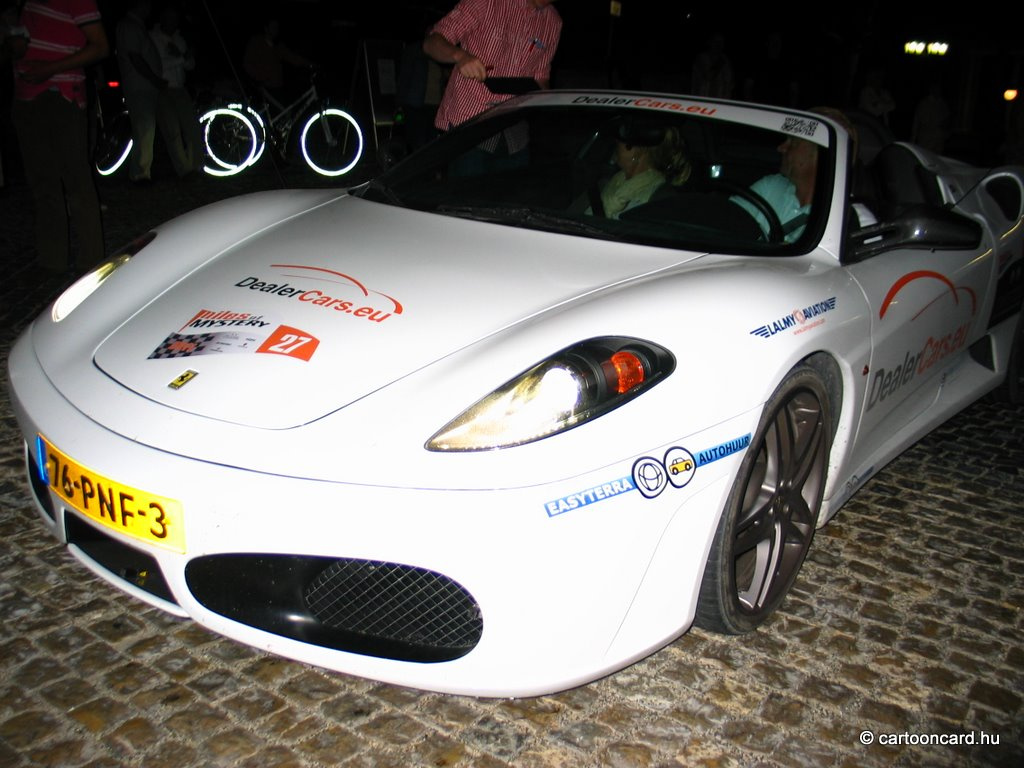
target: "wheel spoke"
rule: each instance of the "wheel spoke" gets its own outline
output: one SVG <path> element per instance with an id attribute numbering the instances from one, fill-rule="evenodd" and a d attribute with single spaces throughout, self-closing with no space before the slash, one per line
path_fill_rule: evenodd
<path id="1" fill-rule="evenodd" d="M 777 421 L 766 433 L 758 460 L 753 464 L 748 478 L 743 508 L 738 511 L 733 546 L 734 558 L 734 575 L 739 603 L 749 610 L 756 610 L 763 600 L 765 586 L 777 555 L 778 524 L 777 517 L 777 503 L 779 484 L 779 447 L 787 441 L 781 439 Z"/>
<path id="2" fill-rule="evenodd" d="M 800 531 L 799 537 L 803 538 L 813 528 L 815 521 L 815 511 L 811 507 L 807 500 L 800 494 L 794 493 L 786 501 L 787 510 L 786 518 L 789 530 L 799 525 Z"/>
<path id="3" fill-rule="evenodd" d="M 763 605 L 771 585 L 770 574 L 774 571 L 775 563 L 778 557 L 777 536 L 777 528 L 773 525 L 767 532 L 769 535 L 762 539 L 755 548 L 737 560 L 737 595 L 739 602 L 749 610 L 756 610 Z"/>
<path id="4" fill-rule="evenodd" d="M 758 544 L 771 536 L 774 520 L 771 497 L 753 509 L 747 512 L 737 521 L 737 534 L 735 540 L 735 551 L 738 555 L 742 555 L 754 549 Z"/>
<path id="5" fill-rule="evenodd" d="M 781 530 L 781 536 L 784 547 L 802 550 L 809 544 L 814 524 L 812 511 L 802 498 L 794 497 L 788 507 L 787 514 L 782 521 Z"/>
<path id="6" fill-rule="evenodd" d="M 807 438 L 806 443 L 802 448 L 793 468 L 792 486 L 798 491 L 804 488 L 807 483 L 812 480 L 812 475 L 820 462 L 821 458 L 822 436 L 824 426 L 820 421 L 814 425 L 812 433 Z"/>
<path id="7" fill-rule="evenodd" d="M 797 489 L 803 488 L 819 460 L 823 439 L 824 426 L 820 408 L 811 408 L 794 400 L 791 412 L 792 427 L 794 435 L 794 450 L 791 479 L 792 485 Z"/>
<path id="8" fill-rule="evenodd" d="M 793 426 L 789 417 L 788 408 L 781 408 L 776 416 L 773 428 L 766 437 L 771 437 L 771 444 L 769 448 L 769 456 L 774 458 L 772 464 L 775 470 L 775 484 L 772 491 L 778 493 L 789 479 L 788 471 L 793 465 L 793 453 L 795 440 Z"/>

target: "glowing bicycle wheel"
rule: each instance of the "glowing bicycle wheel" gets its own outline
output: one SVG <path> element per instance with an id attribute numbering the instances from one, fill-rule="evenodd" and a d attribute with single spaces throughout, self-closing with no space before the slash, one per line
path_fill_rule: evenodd
<path id="1" fill-rule="evenodd" d="M 326 176 L 340 176 L 352 170 L 360 160 L 363 150 L 363 135 L 356 120 L 348 113 L 343 110 L 335 108 L 325 108 L 312 114 L 306 122 L 303 128 L 300 141 L 300 147 L 305 161 L 309 167 L 319 174 Z"/>
<path id="2" fill-rule="evenodd" d="M 204 171 L 209 175 L 221 177 L 235 175 L 258 161 L 265 147 L 265 130 L 259 117 L 252 109 L 236 104 L 210 110 L 200 117 L 200 123 L 203 127 L 204 144 L 210 163 L 204 165 Z"/>
<path id="3" fill-rule="evenodd" d="M 103 176 L 110 176 L 120 169 L 128 157 L 133 147 L 133 141 L 131 137 L 131 124 L 127 112 L 123 112 L 114 118 L 108 130 L 98 138 L 94 151 L 94 162 L 97 172 Z"/>

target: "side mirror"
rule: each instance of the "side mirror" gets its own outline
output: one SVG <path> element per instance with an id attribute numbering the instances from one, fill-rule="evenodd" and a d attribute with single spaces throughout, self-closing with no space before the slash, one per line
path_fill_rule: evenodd
<path id="1" fill-rule="evenodd" d="M 984 230 L 978 222 L 963 215 L 944 208 L 922 205 L 908 207 L 893 219 L 856 230 L 851 235 L 850 262 L 859 262 L 885 251 L 900 248 L 914 248 L 963 250 L 979 248 Z"/>

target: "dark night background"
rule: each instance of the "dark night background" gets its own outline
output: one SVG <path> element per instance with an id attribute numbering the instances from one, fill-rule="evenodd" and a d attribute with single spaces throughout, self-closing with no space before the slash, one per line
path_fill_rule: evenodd
<path id="1" fill-rule="evenodd" d="M 1012 4 L 998 6 L 990 0 L 957 4 L 958 11 L 923 2 L 812 3 L 746 7 L 732 3 L 663 2 L 659 0 L 621 0 L 621 17 L 612 18 L 609 0 L 560 0 L 555 4 L 564 21 L 562 41 L 554 63 L 553 84 L 557 87 L 624 87 L 675 92 L 688 92 L 693 59 L 714 32 L 721 32 L 736 75 L 735 99 L 744 97 L 743 83 L 766 75 L 765 53 L 769 34 L 781 35 L 784 64 L 779 68 L 800 83 L 796 106 L 808 108 L 820 104 L 853 107 L 867 71 L 881 67 L 897 105 L 890 124 L 897 139 L 909 139 L 913 109 L 932 83 L 939 83 L 954 115 L 949 153 L 980 165 L 998 162 L 1010 111 L 1002 91 L 1020 84 L 1024 44 L 1021 32 L 1024 12 Z M 398 0 L 394 2 L 355 2 L 351 0 L 282 0 L 273 3 L 238 0 L 181 0 L 177 4 L 184 12 L 183 32 L 197 50 L 199 63 L 191 83 L 199 90 L 232 82 L 232 64 L 238 68 L 247 38 L 258 30 L 266 12 L 282 20 L 282 40 L 321 65 L 329 91 L 357 108 L 367 97 L 366 80 L 352 79 L 362 41 L 386 40 L 398 45 L 420 39 L 428 25 L 449 10 L 456 0 Z M 947 56 L 906 56 L 902 46 L 908 39 L 949 42 Z M 98 0 L 111 40 L 126 0 Z"/>
<path id="2" fill-rule="evenodd" d="M 1024 47 L 1024 12 L 1012 4 L 1000 6 L 990 0 L 957 4 L 955 13 L 947 4 L 916 2 L 813 3 L 756 5 L 652 0 L 621 0 L 621 17 L 611 18 L 609 0 L 560 0 L 555 4 L 565 24 L 553 75 L 554 86 L 604 87 L 609 84 L 665 91 L 688 91 L 693 59 L 713 32 L 721 32 L 736 72 L 738 99 L 745 79 L 762 73 L 767 36 L 781 34 L 786 68 L 800 83 L 799 107 L 827 104 L 853 107 L 867 71 L 881 67 L 897 103 L 891 126 L 897 138 L 909 138 L 913 110 L 932 82 L 939 82 L 954 114 L 955 147 L 972 162 L 994 162 L 1008 118 L 1002 91 L 1019 85 Z M 261 11 L 272 10 L 282 19 L 284 39 L 295 48 L 308 52 L 335 74 L 335 89 L 343 96 L 350 95 L 353 68 L 361 40 L 385 39 L 405 42 L 421 38 L 425 27 L 452 7 L 454 0 L 375 2 L 325 0 L 255 3 L 238 0 L 187 0 L 185 4 L 210 73 L 224 69 L 225 57 L 212 30 L 211 16 L 236 60 Z M 948 41 L 950 52 L 944 57 L 904 55 L 902 46 L 908 39 Z M 359 100 L 365 87 L 358 84 L 352 97 Z"/>

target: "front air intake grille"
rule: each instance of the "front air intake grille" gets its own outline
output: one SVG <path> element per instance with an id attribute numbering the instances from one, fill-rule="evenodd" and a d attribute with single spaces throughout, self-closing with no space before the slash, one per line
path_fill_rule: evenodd
<path id="1" fill-rule="evenodd" d="M 311 612 L 325 625 L 348 632 L 422 646 L 455 649 L 470 649 L 479 641 L 482 631 L 482 619 L 477 605 L 467 591 L 454 581 L 433 571 L 389 563 L 359 560 L 337 560 L 317 576 L 306 589 L 305 598 Z"/>
<path id="2" fill-rule="evenodd" d="M 258 553 L 228 553 L 195 557 L 185 567 L 186 583 L 197 600 L 210 610 L 235 621 L 308 644 L 381 658 L 426 663 L 451 661 L 469 654 L 482 638 L 483 620 L 478 603 L 464 587 L 442 574 L 422 568 L 387 562 L 328 557 Z"/>
<path id="3" fill-rule="evenodd" d="M 76 546 L 95 563 L 118 578 L 163 600 L 174 603 L 175 599 L 166 582 L 157 561 L 152 557 L 120 542 L 99 529 L 79 519 L 75 514 L 66 511 L 64 517 L 65 527 L 68 543 Z"/>

